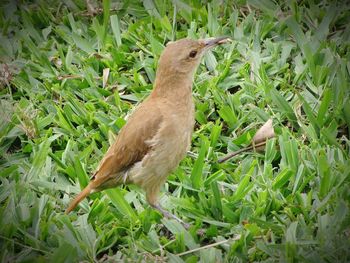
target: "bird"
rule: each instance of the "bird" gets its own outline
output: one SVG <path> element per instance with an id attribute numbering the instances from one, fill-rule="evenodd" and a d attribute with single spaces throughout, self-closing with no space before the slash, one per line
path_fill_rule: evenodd
<path id="1" fill-rule="evenodd" d="M 161 187 L 165 182 L 167 177 L 179 164 L 190 148 L 192 134 L 195 122 L 195 109 L 192 94 L 192 87 L 195 73 L 205 52 L 213 47 L 227 42 L 229 37 L 219 37 L 195 40 L 186 38 L 167 43 L 159 58 L 153 89 L 148 97 L 140 104 L 135 109 L 119 132 L 114 143 L 110 146 L 87 185 L 70 203 L 66 210 L 66 214 L 70 213 L 84 198 L 93 193 L 125 184 L 132 184 L 137 185 L 145 191 L 146 199 L 150 206 L 159 211 L 163 216 L 177 220 L 188 229 L 189 225 L 160 206 L 158 199 Z"/>

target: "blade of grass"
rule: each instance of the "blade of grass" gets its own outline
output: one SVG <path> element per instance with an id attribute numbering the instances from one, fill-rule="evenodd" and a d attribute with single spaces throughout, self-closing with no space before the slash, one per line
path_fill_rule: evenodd
<path id="1" fill-rule="evenodd" d="M 199 136 L 201 137 L 200 143 L 201 141 L 199 153 L 198 157 L 193 166 L 192 172 L 191 175 L 191 179 L 193 187 L 197 189 L 201 188 L 203 185 L 203 178 L 202 173 L 204 165 L 205 157 L 209 147 L 209 142 L 207 138 L 203 136 Z"/>
<path id="2" fill-rule="evenodd" d="M 137 221 L 138 220 L 134 210 L 131 207 L 125 200 L 121 191 L 119 188 L 114 188 L 116 189 L 111 189 L 105 190 L 105 191 L 113 204 L 118 210 L 119 212 L 125 216 L 127 216 L 130 220 L 135 221 Z"/>
<path id="3" fill-rule="evenodd" d="M 121 46 L 122 42 L 121 37 L 121 32 L 120 28 L 119 19 L 117 15 L 112 15 L 110 18 L 111 25 L 113 34 L 117 45 L 118 47 Z"/>

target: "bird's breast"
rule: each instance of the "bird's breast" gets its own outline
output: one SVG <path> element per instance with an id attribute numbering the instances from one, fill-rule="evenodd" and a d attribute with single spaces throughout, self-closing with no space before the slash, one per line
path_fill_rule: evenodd
<path id="1" fill-rule="evenodd" d="M 194 105 L 190 105 L 184 110 L 179 109 L 173 112 L 171 116 L 169 116 L 169 120 L 166 127 L 164 127 L 164 132 L 165 136 L 164 136 L 167 140 L 170 147 L 169 150 L 173 152 L 173 155 L 176 163 L 180 162 L 181 160 L 189 149 L 191 143 L 191 139 L 194 126 Z"/>
<path id="2" fill-rule="evenodd" d="M 190 147 L 192 134 L 194 125 L 194 106 L 193 105 L 187 105 L 187 108 L 176 108 L 175 105 L 170 105 L 166 113 L 163 112 L 164 119 L 158 131 L 156 136 L 147 142 L 151 146 L 152 150 L 147 154 L 134 170 L 137 171 L 131 173 L 133 182 L 145 188 L 149 185 L 164 182 L 165 178 L 178 166 L 180 162 L 185 156 Z"/>

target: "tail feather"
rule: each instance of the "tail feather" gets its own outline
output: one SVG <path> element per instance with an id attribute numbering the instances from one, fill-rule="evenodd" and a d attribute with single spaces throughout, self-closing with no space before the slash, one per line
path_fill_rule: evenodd
<path id="1" fill-rule="evenodd" d="M 77 196 L 73 199 L 66 210 L 66 212 L 64 213 L 68 214 L 85 198 L 91 193 L 92 193 L 93 189 L 91 183 L 89 183 Z"/>

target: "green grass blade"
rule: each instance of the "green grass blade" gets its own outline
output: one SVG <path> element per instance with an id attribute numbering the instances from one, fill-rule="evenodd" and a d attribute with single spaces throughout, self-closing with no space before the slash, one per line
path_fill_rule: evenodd
<path id="1" fill-rule="evenodd" d="M 271 98 L 281 112 L 285 113 L 289 120 L 294 123 L 296 124 L 296 120 L 297 120 L 294 112 L 292 108 L 288 102 L 276 89 L 272 88 L 270 91 Z"/>
<path id="2" fill-rule="evenodd" d="M 111 189 L 105 190 L 106 193 L 110 199 L 112 203 L 118 210 L 122 215 L 127 216 L 130 220 L 135 221 L 137 220 L 137 216 L 133 208 L 128 204 L 124 198 L 123 193 L 122 195 L 121 189 L 117 188 L 113 188 L 115 189 Z"/>
<path id="3" fill-rule="evenodd" d="M 280 189 L 289 181 L 290 177 L 294 174 L 292 170 L 288 168 L 286 168 L 280 172 L 276 177 L 271 188 L 275 190 Z"/>
<path id="4" fill-rule="evenodd" d="M 113 34 L 117 45 L 119 47 L 122 43 L 121 36 L 121 32 L 120 28 L 119 19 L 117 15 L 112 15 L 110 18 L 111 25 Z"/>
<path id="5" fill-rule="evenodd" d="M 203 173 L 202 175 L 205 159 L 205 157 L 209 147 L 209 142 L 207 138 L 202 136 L 201 137 L 200 143 L 201 141 L 200 148 L 198 157 L 196 160 L 193 166 L 191 177 L 192 184 L 194 188 L 199 189 L 202 187 L 203 183 Z"/>
<path id="6" fill-rule="evenodd" d="M 331 104 L 332 95 L 331 90 L 327 88 L 327 89 L 324 90 L 321 103 L 318 111 L 317 118 L 317 123 L 318 123 L 321 128 L 323 125 L 327 120 L 328 115 L 327 112 L 329 110 L 330 102 Z"/>

